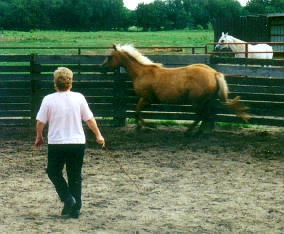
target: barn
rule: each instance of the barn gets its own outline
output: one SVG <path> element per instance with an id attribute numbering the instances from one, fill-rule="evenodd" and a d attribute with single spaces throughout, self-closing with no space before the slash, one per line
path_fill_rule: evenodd
<path id="1" fill-rule="evenodd" d="M 237 38 L 247 42 L 272 42 L 273 50 L 275 51 L 274 56 L 279 56 L 284 53 L 284 44 L 279 44 L 284 42 L 284 14 L 282 13 L 280 14 L 254 15 L 236 18 L 216 18 L 214 21 L 214 41 L 217 42 L 221 36 L 222 32 L 227 32 L 231 35 Z"/>

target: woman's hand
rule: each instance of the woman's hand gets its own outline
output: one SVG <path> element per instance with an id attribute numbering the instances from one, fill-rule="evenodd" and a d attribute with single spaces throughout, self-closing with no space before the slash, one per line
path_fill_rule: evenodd
<path id="1" fill-rule="evenodd" d="M 96 141 L 97 143 L 102 145 L 102 148 L 106 147 L 105 146 L 105 141 L 103 137 L 101 136 L 97 138 Z"/>
<path id="2" fill-rule="evenodd" d="M 41 136 L 39 137 L 37 137 L 35 143 L 34 142 L 34 147 L 38 149 L 39 148 L 40 148 L 44 141 L 43 137 Z"/>

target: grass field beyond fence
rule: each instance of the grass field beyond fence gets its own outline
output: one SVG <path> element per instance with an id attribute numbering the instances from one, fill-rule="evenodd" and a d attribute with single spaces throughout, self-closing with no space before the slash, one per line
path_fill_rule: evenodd
<path id="1" fill-rule="evenodd" d="M 36 31 L 30 32 L 8 31 L 4 31 L 4 33 L 0 39 L 1 50 L 0 54 L 28 54 L 32 53 L 49 54 L 76 54 L 78 53 L 77 49 L 36 49 L 38 48 L 30 49 L 3 49 L 3 47 L 81 47 L 111 47 L 112 43 L 121 44 L 131 44 L 137 47 L 169 46 L 204 46 L 208 43 L 214 41 L 214 31 L 190 31 L 184 30 L 182 31 L 171 31 L 149 32 L 119 32 L 115 31 L 111 32 L 102 31 L 98 32 L 76 32 L 54 31 Z M 104 54 L 106 50 L 88 50 L 81 52 L 84 54 Z"/>

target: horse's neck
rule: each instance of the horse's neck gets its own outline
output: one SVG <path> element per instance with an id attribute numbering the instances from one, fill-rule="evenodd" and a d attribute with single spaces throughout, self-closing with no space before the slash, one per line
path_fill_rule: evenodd
<path id="1" fill-rule="evenodd" d="M 140 64 L 140 63 L 133 59 L 127 56 L 123 56 L 122 60 L 123 64 L 123 66 L 126 71 L 132 79 L 135 79 L 139 74 L 142 70 L 145 65 Z"/>
<path id="2" fill-rule="evenodd" d="M 245 51 L 245 44 L 229 44 L 229 46 L 232 50 L 234 52 L 240 52 Z M 245 42 L 239 39 L 235 38 L 231 36 L 230 37 L 229 42 L 236 43 L 245 43 Z"/>

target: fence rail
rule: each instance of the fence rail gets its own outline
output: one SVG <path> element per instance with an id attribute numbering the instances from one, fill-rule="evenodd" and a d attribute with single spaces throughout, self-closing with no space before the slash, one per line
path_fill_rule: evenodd
<path id="1" fill-rule="evenodd" d="M 3 51 L 7 50 L 28 51 L 26 50 L 39 51 L 53 50 L 60 51 L 69 50 L 69 52 L 74 50 L 78 52 L 74 55 L 83 55 L 83 51 L 89 51 L 91 50 L 93 54 L 94 52 L 92 51 L 104 51 L 110 49 L 112 49 L 112 47 L 107 47 L 85 46 L 76 46 L 78 47 L 70 46 L 60 46 L 62 47 L 54 46 L 29 46 L 31 47 L 24 46 L 26 47 L 20 46 L 0 46 L 0 50 Z M 142 50 L 146 50 L 149 52 L 153 51 L 154 52 L 181 52 L 184 50 L 189 51 L 187 50 L 191 51 L 191 54 L 196 54 L 198 49 L 203 55 L 206 51 L 206 46 L 156 46 L 148 47 L 139 46 L 141 47 L 136 47 L 137 49 Z"/>
<path id="2" fill-rule="evenodd" d="M 215 51 L 215 49 L 211 50 L 208 48 L 214 46 L 214 49 L 218 42 L 210 42 L 205 45 L 205 54 L 218 55 L 228 55 L 241 54 L 245 54 L 245 58 L 248 58 L 248 55 L 251 53 L 255 54 L 256 53 L 270 53 L 272 52 L 262 51 L 248 51 L 248 45 L 251 44 L 255 45 L 256 44 L 267 44 L 273 47 L 276 47 L 279 46 L 282 48 L 284 46 L 284 42 L 237 42 L 239 43 L 233 42 L 225 42 L 220 44 L 224 44 L 229 46 L 230 44 L 235 45 L 241 44 L 239 45 L 245 45 L 245 50 L 240 52 L 224 51 Z M 284 51 L 282 50 L 277 49 L 273 48 L 273 53 L 274 57 L 283 57 L 284 55 Z"/>
<path id="3" fill-rule="evenodd" d="M 101 64 L 106 56 L 98 55 L 44 55 L 32 54 L 30 55 L 0 55 L 0 125 L 34 125 L 36 115 L 43 97 L 48 94 L 55 91 L 53 84 L 53 71 L 60 66 L 68 66 L 74 73 L 73 91 L 78 91 L 85 95 L 91 109 L 95 114 L 101 125 L 121 126 L 125 124 L 126 118 L 133 118 L 135 106 L 138 100 L 128 75 L 121 70 L 104 75 L 99 72 Z M 230 91 L 229 99 L 239 95 L 244 103 L 250 107 L 250 112 L 253 117 L 250 121 L 251 124 L 278 126 L 284 126 L 284 60 L 265 60 L 211 57 L 207 55 L 148 55 L 150 59 L 167 67 L 173 67 L 182 66 L 194 63 L 204 63 L 225 74 Z M 194 114 L 190 105 L 170 105 L 156 104 L 143 113 L 146 119 L 183 120 L 193 120 Z M 239 119 L 219 105 L 218 110 L 217 121 L 242 123 Z M 272 67 L 262 67 L 261 64 L 270 65 Z M 237 64 L 250 64 L 243 67 Z"/>

